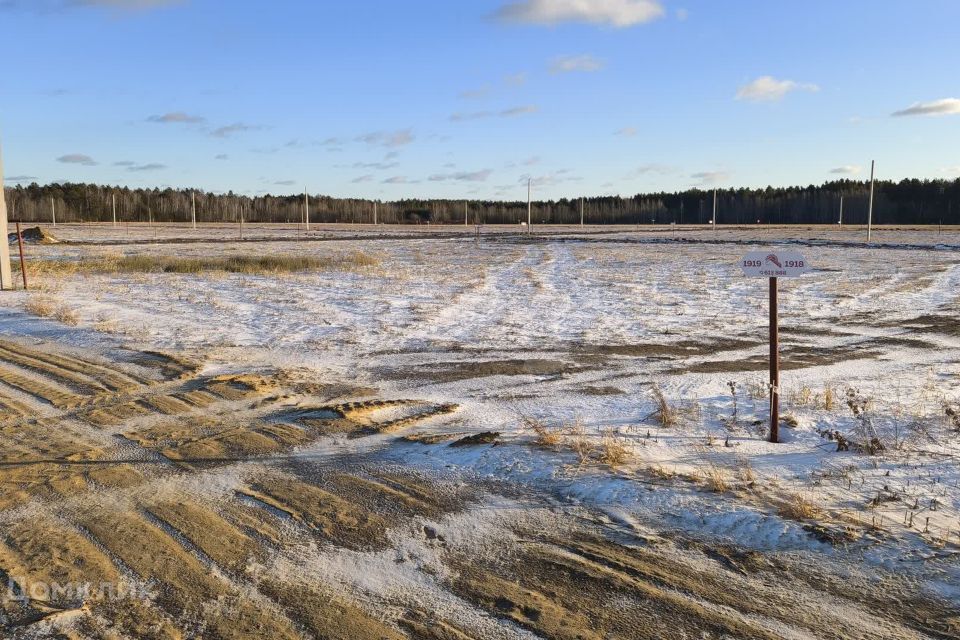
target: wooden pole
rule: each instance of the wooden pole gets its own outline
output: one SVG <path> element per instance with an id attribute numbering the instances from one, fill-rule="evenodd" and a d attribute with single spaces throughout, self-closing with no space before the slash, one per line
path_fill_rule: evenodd
<path id="1" fill-rule="evenodd" d="M 527 232 L 530 233 L 532 226 L 532 179 L 528 178 L 528 221 Z"/>
<path id="2" fill-rule="evenodd" d="M 18 242 L 20 265 L 22 275 L 24 290 L 28 289 L 27 276 L 25 266 L 24 252 L 22 235 L 19 220 L 16 223 L 16 230 Z"/>
<path id="3" fill-rule="evenodd" d="M 310 230 L 310 223 L 309 200 L 307 191 L 305 188 L 304 193 L 304 212 L 306 227 L 306 231 L 309 232 Z"/>
<path id="4" fill-rule="evenodd" d="M 5 289 L 13 289 L 8 238 L 8 224 L 3 176 L 2 152 L 0 152 L 0 238 L 2 238 L 2 242 L 0 242 L 0 288 Z"/>
<path id="5" fill-rule="evenodd" d="M 875 161 L 871 161 L 871 171 L 870 190 L 868 212 L 867 242 L 871 242 L 872 230 L 872 220 L 874 201 L 874 177 Z"/>
<path id="6" fill-rule="evenodd" d="M 769 304 L 770 374 L 770 443 L 779 443 L 779 418 L 780 384 L 779 341 L 778 330 L 778 278 L 772 276 L 769 280 Z"/>

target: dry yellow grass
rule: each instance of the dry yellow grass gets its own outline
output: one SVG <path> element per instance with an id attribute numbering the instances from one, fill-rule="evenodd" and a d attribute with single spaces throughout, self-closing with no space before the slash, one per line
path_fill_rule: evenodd
<path id="1" fill-rule="evenodd" d="M 561 435 L 558 430 L 549 428 L 545 423 L 537 419 L 525 417 L 523 420 L 524 427 L 534 432 L 536 445 L 549 448 L 559 445 L 561 441 Z"/>
<path id="2" fill-rule="evenodd" d="M 201 257 L 195 258 L 164 255 L 108 255 L 86 260 L 58 260 L 38 261 L 31 263 L 32 271 L 39 275 L 66 275 L 76 273 L 191 273 L 216 272 L 254 274 L 270 274 L 315 271 L 344 271 L 380 265 L 380 257 L 360 251 L 320 256 L 248 256 L 240 255 L 217 257 Z"/>
<path id="3" fill-rule="evenodd" d="M 814 519 L 821 515 L 821 511 L 814 503 L 804 496 L 800 494 L 794 494 L 789 498 L 785 504 L 781 506 L 778 512 L 781 517 L 793 520 L 801 521 Z"/>
<path id="4" fill-rule="evenodd" d="M 654 418 L 662 427 L 671 427 L 676 425 L 678 420 L 677 411 L 671 406 L 658 386 L 654 385 L 651 391 L 653 396 L 655 405 Z"/>
<path id="5" fill-rule="evenodd" d="M 729 489 L 729 485 L 726 471 L 718 467 L 712 466 L 702 472 L 704 481 L 710 490 L 719 493 L 724 493 Z"/>
<path id="6" fill-rule="evenodd" d="M 612 430 L 608 430 L 603 433 L 599 454 L 600 461 L 612 467 L 620 466 L 628 462 L 630 455 L 630 450 L 624 443 L 622 439 L 618 438 Z"/>

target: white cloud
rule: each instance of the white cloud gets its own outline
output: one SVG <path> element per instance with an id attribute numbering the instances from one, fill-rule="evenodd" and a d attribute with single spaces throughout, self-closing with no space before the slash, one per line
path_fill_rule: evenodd
<path id="1" fill-rule="evenodd" d="M 627 176 L 628 179 L 649 175 L 667 175 L 678 172 L 678 170 L 667 165 L 656 163 L 650 163 L 638 167 Z"/>
<path id="2" fill-rule="evenodd" d="M 623 28 L 652 21 L 663 16 L 665 12 L 659 0 L 521 0 L 506 4 L 497 11 L 495 17 L 506 22 L 545 25 L 553 25 L 570 22 L 576 22 L 594 24 Z"/>
<path id="3" fill-rule="evenodd" d="M 36 181 L 38 178 L 34 176 L 20 175 L 15 176 L 9 176 L 4 179 L 5 182 L 17 183 L 21 183 L 32 182 Z"/>
<path id="4" fill-rule="evenodd" d="M 729 180 L 730 176 L 729 172 L 719 171 L 710 171 L 706 172 L 700 172 L 692 174 L 691 177 L 701 185 L 714 185 Z"/>
<path id="5" fill-rule="evenodd" d="M 490 86 L 485 86 L 479 88 L 460 92 L 459 97 L 465 99 L 481 99 L 489 95 L 491 90 Z"/>
<path id="6" fill-rule="evenodd" d="M 372 145 L 384 146 L 389 148 L 403 146 L 412 143 L 415 138 L 411 129 L 405 129 L 392 132 L 385 132 L 381 131 L 368 133 L 358 136 L 355 140 Z"/>
<path id="7" fill-rule="evenodd" d="M 382 180 L 383 184 L 412 184 L 412 181 L 408 180 L 408 178 L 404 176 L 395 176 Z"/>
<path id="8" fill-rule="evenodd" d="M 860 173 L 862 169 L 859 165 L 844 165 L 843 166 L 837 167 L 830 170 L 830 174 L 855 175 Z"/>
<path id="9" fill-rule="evenodd" d="M 905 109 L 894 112 L 892 115 L 896 117 L 919 115 L 935 116 L 944 115 L 960 114 L 960 99 L 954 98 L 947 98 L 924 103 L 916 103 Z"/>
<path id="10" fill-rule="evenodd" d="M 535 113 L 540 109 L 535 105 L 523 105 L 505 109 L 498 112 L 491 111 L 463 112 L 458 112 L 451 115 L 449 119 L 453 122 L 462 122 L 497 117 L 506 118 Z"/>
<path id="11" fill-rule="evenodd" d="M 198 116 L 192 115 L 182 112 L 171 112 L 161 115 L 153 115 L 147 118 L 149 122 L 166 124 L 171 123 L 201 123 L 205 121 L 205 118 Z"/>
<path id="12" fill-rule="evenodd" d="M 367 174 L 354 178 L 351 182 L 354 184 L 369 182 L 373 180 L 375 176 L 371 174 Z"/>
<path id="13" fill-rule="evenodd" d="M 86 166 L 96 166 L 97 164 L 90 156 L 83 154 L 68 154 L 57 158 L 57 161 L 61 163 L 74 164 L 78 164 Z"/>
<path id="14" fill-rule="evenodd" d="M 280 180 L 274 182 L 274 185 L 283 186 L 292 186 L 296 184 L 297 183 L 293 180 Z"/>
<path id="15" fill-rule="evenodd" d="M 145 164 L 134 164 L 128 167 L 128 171 L 135 172 L 145 172 L 163 170 L 167 168 L 167 166 L 163 164 L 157 163 L 147 163 Z"/>
<path id="16" fill-rule="evenodd" d="M 604 62 L 588 54 L 573 56 L 561 56 L 554 58 L 550 66 L 550 71 L 555 74 L 577 72 L 595 72 L 601 70 L 605 66 Z"/>
<path id="17" fill-rule="evenodd" d="M 220 127 L 211 132 L 211 136 L 225 138 L 237 133 L 264 129 L 263 127 L 258 125 L 252 125 L 240 122 L 225 126 Z"/>
<path id="18" fill-rule="evenodd" d="M 800 83 L 790 80 L 778 80 L 770 76 L 762 76 L 749 83 L 740 87 L 736 95 L 736 99 L 756 102 L 781 100 L 787 93 L 799 90 L 811 92 L 818 92 L 819 88 L 816 84 Z"/>
<path id="19" fill-rule="evenodd" d="M 624 137 L 632 137 L 637 135 L 638 131 L 635 127 L 629 126 L 628 127 L 624 127 L 614 132 L 614 135 Z"/>
<path id="20" fill-rule="evenodd" d="M 940 172 L 947 175 L 960 177 L 960 165 L 955 166 L 943 168 Z"/>
<path id="21" fill-rule="evenodd" d="M 490 177 L 493 171 L 488 169 L 471 172 L 461 172 L 446 174 L 435 174 L 430 176 L 428 180 L 434 182 L 452 181 L 461 182 L 484 182 Z"/>

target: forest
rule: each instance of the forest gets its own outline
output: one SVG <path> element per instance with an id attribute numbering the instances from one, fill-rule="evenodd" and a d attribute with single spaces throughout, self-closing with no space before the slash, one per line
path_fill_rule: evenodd
<path id="1" fill-rule="evenodd" d="M 869 183 L 844 179 L 811 186 L 694 190 L 639 194 L 630 197 L 600 196 L 532 202 L 533 224 L 578 224 L 582 217 L 587 224 L 709 224 L 716 198 L 717 224 L 837 224 L 842 213 L 843 223 L 865 224 L 869 200 Z M 115 210 L 119 222 L 189 222 L 195 201 L 197 222 L 301 222 L 304 215 L 304 195 L 271 195 L 251 196 L 186 189 L 135 189 L 79 183 L 35 184 L 5 188 L 10 221 L 36 222 L 82 222 L 111 222 Z M 463 224 L 466 217 L 470 224 L 516 224 L 527 219 L 527 203 L 483 200 L 409 199 L 388 202 L 317 195 L 309 195 L 310 222 L 372 223 L 376 207 L 378 223 Z M 957 224 L 960 220 L 960 181 L 906 179 L 898 182 L 878 181 L 875 186 L 874 224 Z"/>

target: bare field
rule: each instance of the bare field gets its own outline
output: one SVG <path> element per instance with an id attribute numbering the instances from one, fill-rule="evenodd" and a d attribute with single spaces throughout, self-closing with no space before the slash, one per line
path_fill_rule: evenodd
<path id="1" fill-rule="evenodd" d="M 960 636 L 960 288 L 960 229 L 878 229 L 879 248 L 861 247 L 859 229 L 537 228 L 532 237 L 507 227 L 476 229 L 330 226 L 247 226 L 243 243 L 230 226 L 62 225 L 50 230 L 62 243 L 27 246 L 32 290 L 3 293 L 0 316 L 0 620 L 5 638 L 662 638 L 944 638 Z M 742 278 L 736 264 L 746 245 L 766 246 L 785 240 L 802 245 L 816 271 L 782 286 L 785 443 L 764 442 L 766 283 Z"/>

